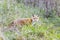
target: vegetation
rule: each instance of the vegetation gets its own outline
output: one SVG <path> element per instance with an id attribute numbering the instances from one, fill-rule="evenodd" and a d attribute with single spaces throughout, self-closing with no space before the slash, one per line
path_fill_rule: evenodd
<path id="1" fill-rule="evenodd" d="M 30 18 L 32 14 L 36 14 L 39 15 L 40 19 L 39 18 L 39 22 L 35 23 L 35 25 L 25 25 L 21 28 L 20 29 L 18 25 L 17 28 L 19 28 L 20 34 L 17 34 L 17 32 L 8 31 L 4 32 L 4 37 L 5 35 L 6 40 L 60 40 L 60 18 L 54 14 L 57 12 L 53 11 L 51 15 L 53 15 L 51 17 L 47 18 L 45 18 L 44 13 L 45 15 L 45 10 L 37 8 L 38 7 L 32 8 L 34 7 L 25 6 L 25 5 L 21 3 L 21 4 L 18 3 L 14 5 L 11 3 L 9 9 L 8 8 L 6 0 L 3 2 L 5 3 L 0 4 L 0 27 L 8 27 L 8 24 L 12 22 L 14 20 L 18 18 Z M 1 36 L 0 39 L 1 40 L 2 40 Z"/>

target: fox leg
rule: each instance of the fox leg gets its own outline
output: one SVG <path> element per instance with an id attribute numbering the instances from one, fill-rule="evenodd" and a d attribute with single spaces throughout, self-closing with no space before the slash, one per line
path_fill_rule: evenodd
<path id="1" fill-rule="evenodd" d="M 13 32 L 16 32 L 19 36 L 20 34 L 20 33 L 19 29 L 15 26 L 14 25 Z"/>
<path id="2" fill-rule="evenodd" d="M 20 30 L 19 32 L 18 28 L 15 28 L 15 32 L 19 35 L 20 35 Z"/>

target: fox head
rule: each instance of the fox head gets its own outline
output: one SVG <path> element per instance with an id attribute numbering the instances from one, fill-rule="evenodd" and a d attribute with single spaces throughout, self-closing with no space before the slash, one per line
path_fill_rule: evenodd
<path id="1" fill-rule="evenodd" d="M 39 19 L 38 15 L 32 15 L 32 21 L 39 21 Z"/>

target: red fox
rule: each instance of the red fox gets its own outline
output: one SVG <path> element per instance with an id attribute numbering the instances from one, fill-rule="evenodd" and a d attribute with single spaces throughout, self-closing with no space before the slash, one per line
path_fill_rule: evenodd
<path id="1" fill-rule="evenodd" d="M 34 22 L 39 21 L 39 17 L 36 15 L 34 15 L 30 18 L 23 18 L 17 19 L 10 23 L 12 24 L 9 25 L 10 27 L 16 25 L 22 25 L 20 26 L 24 25 L 28 24 L 26 25 L 31 24 L 33 23 L 31 22 Z"/>
<path id="2" fill-rule="evenodd" d="M 17 19 L 13 21 L 7 26 L 10 26 L 6 29 L 10 28 L 15 29 L 13 28 L 17 26 L 15 25 L 20 25 L 20 26 L 28 24 L 26 25 L 31 24 L 33 23 L 31 22 L 35 22 L 40 20 L 39 19 L 38 15 L 34 15 L 30 18 L 23 18 Z"/>

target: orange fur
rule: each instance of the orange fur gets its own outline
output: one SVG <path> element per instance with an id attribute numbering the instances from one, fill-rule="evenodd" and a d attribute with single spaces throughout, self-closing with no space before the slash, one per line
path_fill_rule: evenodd
<path id="1" fill-rule="evenodd" d="M 23 19 L 22 19 L 14 21 L 16 25 L 17 24 L 22 25 L 27 24 L 31 24 L 32 23 L 32 19 L 30 18 L 25 18 Z"/>
<path id="2" fill-rule="evenodd" d="M 11 24 L 11 26 L 16 25 L 20 25 L 31 24 L 32 23 L 32 19 L 30 18 L 21 18 L 23 19 L 18 19 L 13 21 Z"/>

